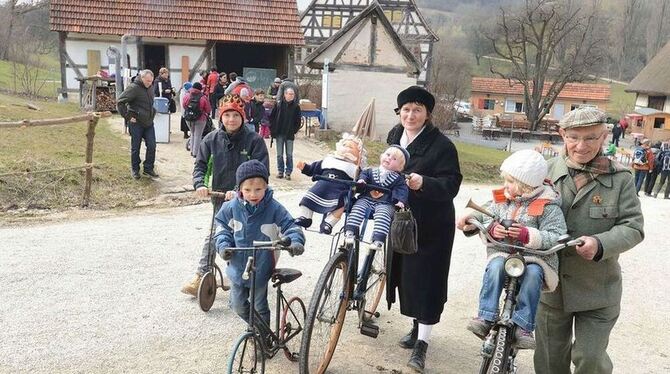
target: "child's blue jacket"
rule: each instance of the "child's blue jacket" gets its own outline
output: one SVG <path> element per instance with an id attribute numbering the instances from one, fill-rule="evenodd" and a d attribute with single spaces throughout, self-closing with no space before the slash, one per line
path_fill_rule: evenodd
<path id="1" fill-rule="evenodd" d="M 299 244 L 304 246 L 305 238 L 301 228 L 294 223 L 294 219 L 280 203 L 273 199 L 273 189 L 268 188 L 264 197 L 252 213 L 243 199 L 239 197 L 224 203 L 215 217 L 216 223 L 219 230 L 215 237 L 217 251 L 222 255 L 225 248 L 234 247 L 251 247 L 254 240 L 261 241 L 275 240 L 284 236 L 290 237 L 292 245 Z M 256 258 L 256 285 L 268 283 L 279 255 L 279 251 L 272 251 L 258 250 Z M 248 257 L 252 255 L 252 250 L 246 251 L 234 251 L 228 264 L 226 272 L 230 280 L 237 285 L 243 285 L 250 288 L 250 280 L 243 280 L 242 276 Z"/>

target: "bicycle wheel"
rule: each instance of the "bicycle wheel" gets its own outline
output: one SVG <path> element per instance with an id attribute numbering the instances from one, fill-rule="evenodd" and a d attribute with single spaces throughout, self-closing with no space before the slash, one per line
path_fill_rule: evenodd
<path id="1" fill-rule="evenodd" d="M 249 374 L 260 374 L 264 373 L 265 357 L 263 353 L 263 349 L 261 343 L 256 335 L 250 332 L 247 332 L 241 336 L 235 344 L 228 361 L 228 373 Z"/>
<path id="2" fill-rule="evenodd" d="M 284 344 L 284 355 L 291 361 L 298 361 L 302 334 L 303 333 L 306 313 L 306 309 L 302 300 L 298 297 L 293 297 L 288 302 L 284 308 L 282 315 L 280 327 L 280 339 Z"/>
<path id="3" fill-rule="evenodd" d="M 375 315 L 378 306 L 385 288 L 386 280 L 385 257 L 385 249 L 377 251 L 370 251 L 373 252 L 367 255 L 374 255 L 369 274 L 365 295 L 365 313 L 363 313 L 363 319 L 367 321 L 371 320 Z"/>
<path id="4" fill-rule="evenodd" d="M 198 289 L 198 299 L 199 305 L 202 311 L 206 312 L 210 310 L 212 306 L 216 296 L 216 289 L 217 287 L 215 270 L 213 269 L 203 275 Z"/>
<path id="5" fill-rule="evenodd" d="M 509 329 L 506 327 L 501 327 L 498 332 L 495 342 L 493 355 L 490 359 L 489 365 L 486 374 L 496 374 L 507 373 L 509 355 L 511 347 L 511 343 L 508 338 Z"/>
<path id="6" fill-rule="evenodd" d="M 347 280 L 348 264 L 347 254 L 343 252 L 338 252 L 331 258 L 324 268 L 317 283 L 310 302 L 302 340 L 299 360 L 301 374 L 323 374 L 327 368 L 334 352 L 343 326 L 348 302 L 350 285 Z"/>

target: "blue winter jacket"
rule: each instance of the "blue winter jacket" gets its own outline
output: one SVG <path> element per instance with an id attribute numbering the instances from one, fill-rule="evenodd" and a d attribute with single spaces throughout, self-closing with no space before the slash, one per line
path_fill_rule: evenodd
<path id="1" fill-rule="evenodd" d="M 216 249 L 222 255 L 225 248 L 236 247 L 251 247 L 254 240 L 260 241 L 275 240 L 284 236 L 290 237 L 292 245 L 299 244 L 304 246 L 305 238 L 301 228 L 294 223 L 294 219 L 284 207 L 277 201 L 273 199 L 273 189 L 268 188 L 264 197 L 252 213 L 244 200 L 239 197 L 224 203 L 215 218 L 219 231 L 216 236 Z M 250 280 L 243 280 L 242 276 L 248 257 L 252 255 L 252 250 L 246 251 L 234 251 L 226 270 L 229 280 L 239 286 L 250 287 Z M 268 283 L 278 258 L 279 252 L 261 250 L 257 251 L 256 262 L 256 285 Z"/>

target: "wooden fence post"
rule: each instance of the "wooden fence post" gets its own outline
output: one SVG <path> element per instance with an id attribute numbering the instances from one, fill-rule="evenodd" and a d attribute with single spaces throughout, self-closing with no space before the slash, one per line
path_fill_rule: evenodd
<path id="1" fill-rule="evenodd" d="M 96 126 L 100 117 L 100 116 L 93 113 L 88 121 L 87 141 L 86 152 L 86 164 L 85 181 L 85 185 L 82 203 L 82 207 L 88 207 L 90 198 L 92 181 L 93 155 L 93 150 L 95 131 Z"/>

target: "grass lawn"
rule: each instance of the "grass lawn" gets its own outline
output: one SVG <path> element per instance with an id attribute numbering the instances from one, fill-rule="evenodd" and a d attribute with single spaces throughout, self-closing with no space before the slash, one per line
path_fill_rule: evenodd
<path id="1" fill-rule="evenodd" d="M 0 216 L 12 209 L 36 207 L 56 210 L 79 205 L 83 194 L 84 182 L 84 170 L 74 170 L 32 174 L 4 175 L 9 173 L 58 169 L 83 165 L 85 161 L 86 135 L 87 127 L 85 122 L 75 124 L 28 128 L 0 128 Z M 136 202 L 154 196 L 157 192 L 153 183 L 146 177 L 136 182 L 129 177 L 129 161 L 128 142 L 120 134 L 113 132 L 105 120 L 101 120 L 96 129 L 93 161 L 96 165 L 93 171 L 94 180 L 90 207 L 99 209 L 134 206 Z M 76 105 L 44 101 L 34 102 L 43 110 L 37 111 L 11 105 L 15 103 L 23 103 L 25 99 L 0 94 L 0 122 L 10 120 L 66 117 L 81 113 Z"/>
<path id="2" fill-rule="evenodd" d="M 56 98 L 58 90 L 60 87 L 60 71 L 59 65 L 53 66 L 53 60 L 46 58 L 45 63 L 48 68 L 44 69 L 39 69 L 35 68 L 38 73 L 37 77 L 38 77 L 40 81 L 46 81 L 39 91 L 39 96 L 45 97 Z M 0 90 L 7 92 L 11 92 L 16 91 L 20 93 L 23 91 L 22 85 L 20 80 L 14 81 L 14 67 L 12 62 L 0 60 Z M 22 72 L 23 65 L 17 67 L 18 72 Z"/>
<path id="3" fill-rule="evenodd" d="M 461 172 L 464 178 L 464 182 L 473 183 L 496 183 L 500 181 L 499 174 L 500 176 L 499 167 L 502 162 L 509 154 L 507 152 L 480 146 L 459 142 L 458 143 L 457 138 L 451 138 L 457 148 Z M 379 156 L 387 147 L 386 143 L 366 141 L 365 146 L 367 151 L 368 165 L 373 166 L 379 164 Z M 335 149 L 335 145 L 336 141 L 330 141 L 329 144 L 330 149 Z"/>

